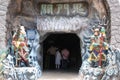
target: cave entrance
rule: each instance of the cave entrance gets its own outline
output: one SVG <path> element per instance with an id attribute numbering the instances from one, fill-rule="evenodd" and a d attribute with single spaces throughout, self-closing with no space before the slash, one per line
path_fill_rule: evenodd
<path id="1" fill-rule="evenodd" d="M 61 64 L 59 70 L 59 71 L 72 71 L 79 72 L 79 69 L 82 63 L 80 43 L 80 39 L 76 34 L 72 33 L 49 33 L 46 38 L 43 42 L 43 71 L 48 70 L 57 70 L 59 69 L 56 69 L 55 60 L 56 60 L 55 58 L 56 50 L 60 50 L 59 51 L 62 57 Z M 68 52 L 69 54 L 67 55 L 67 59 L 65 62 L 63 57 L 64 55 L 65 52 L 65 56 Z"/>

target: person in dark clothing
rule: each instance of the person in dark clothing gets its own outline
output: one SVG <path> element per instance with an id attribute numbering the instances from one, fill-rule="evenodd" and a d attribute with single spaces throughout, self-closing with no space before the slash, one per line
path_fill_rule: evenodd
<path id="1" fill-rule="evenodd" d="M 62 69 L 64 69 L 68 68 L 69 61 L 68 57 L 69 59 L 69 51 L 66 49 L 64 49 L 61 51 L 62 55 Z"/>
<path id="2" fill-rule="evenodd" d="M 51 69 L 55 69 L 55 56 L 57 48 L 53 46 L 52 46 L 47 50 L 47 54 L 48 54 L 50 58 L 49 59 L 50 63 L 49 61 L 49 68 Z"/>

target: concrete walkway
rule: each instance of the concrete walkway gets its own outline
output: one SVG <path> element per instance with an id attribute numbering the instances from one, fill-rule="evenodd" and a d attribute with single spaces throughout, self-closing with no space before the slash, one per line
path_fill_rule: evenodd
<path id="1" fill-rule="evenodd" d="M 43 74 L 39 80 L 79 80 L 78 77 L 78 73 L 73 72 L 69 72 L 59 71 L 44 71 Z"/>

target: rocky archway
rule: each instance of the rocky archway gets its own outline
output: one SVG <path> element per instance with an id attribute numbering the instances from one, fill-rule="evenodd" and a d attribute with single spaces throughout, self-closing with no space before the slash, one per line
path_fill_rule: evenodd
<path id="1" fill-rule="evenodd" d="M 41 2 L 43 1 L 33 1 L 33 3 L 30 1 L 25 1 L 23 0 L 23 2 L 18 2 L 24 6 L 20 9 L 22 11 L 18 12 L 20 11 L 17 11 L 17 7 L 20 7 L 18 6 L 17 6 L 13 8 L 13 7 L 18 3 L 13 0 L 11 0 L 11 2 L 8 8 L 8 14 L 7 19 L 8 25 L 7 23 L 8 31 L 16 30 L 15 29 L 18 24 L 22 24 L 23 25 L 27 28 L 35 28 L 39 30 L 41 30 L 41 29 L 40 25 L 41 27 L 41 21 L 43 21 L 48 18 L 51 18 L 53 20 L 57 20 L 57 17 L 51 17 L 53 16 L 49 17 L 46 16 L 38 17 L 42 15 L 39 13 L 40 9 L 40 5 L 38 5 L 42 3 L 45 1 Z M 86 35 L 86 33 L 90 33 L 91 35 L 91 31 L 90 28 L 91 28 L 95 25 L 99 23 L 101 21 L 100 16 L 104 16 L 102 15 L 104 14 L 108 16 L 110 16 L 109 13 L 109 8 L 107 4 L 105 7 L 104 3 L 101 2 L 100 4 L 99 7 L 100 5 L 101 5 L 104 11 L 97 11 L 99 10 L 95 7 L 98 7 L 98 6 L 94 7 L 95 9 L 87 10 L 88 9 L 88 5 L 92 7 L 93 6 L 96 4 L 99 4 L 96 0 L 96 2 L 93 1 L 92 3 L 88 1 L 84 1 L 80 0 L 81 1 L 74 1 L 78 3 L 76 4 L 83 2 L 87 5 L 86 7 L 83 5 L 86 9 L 85 13 L 84 11 L 82 12 L 87 14 L 84 14 L 86 15 L 82 14 L 83 17 L 79 16 L 74 16 L 77 18 L 72 17 L 68 17 L 68 18 L 63 16 L 62 18 L 61 16 L 61 19 L 66 20 L 66 22 L 61 24 L 66 24 L 63 28 L 61 27 L 61 30 L 59 29 L 60 27 L 57 28 L 58 27 L 53 28 L 52 27 L 50 24 L 49 28 L 50 28 L 55 30 L 56 31 L 57 31 L 72 32 L 70 31 L 77 33 L 81 38 L 84 45 L 83 36 L 84 35 Z M 110 24 L 108 21 L 108 24 L 106 28 L 108 32 L 106 33 L 109 34 L 110 28 Z M 62 3 L 60 2 L 55 2 L 57 1 L 49 2 L 48 0 L 48 3 Z M 61 26 L 63 26 L 59 24 L 60 23 L 60 17 L 57 22 L 59 23 L 57 24 Z M 40 34 L 45 34 L 43 33 L 45 32 L 41 31 Z M 72 21 L 76 19 L 77 22 L 73 22 Z M 110 21 L 109 17 L 107 17 L 107 20 Z M 72 23 L 72 25 L 71 25 L 67 25 L 68 22 L 68 24 L 71 23 L 72 22 Z M 65 28 L 67 27 L 65 26 L 67 26 L 71 26 L 72 27 Z M 9 39 L 10 35 L 8 35 L 7 39 Z M 63 2 L 64 3 L 68 3 L 67 1 Z M 108 42 L 110 38 L 111 37 L 108 37 Z M 27 6 L 29 6 L 29 9 L 27 9 Z M 48 26 L 44 25 L 47 28 Z M 71 21 L 68 20 L 71 19 Z M 9 33 L 10 32 L 6 33 L 9 34 Z M 83 52 L 85 50 L 84 48 Z M 74 25 L 76 26 L 72 26 L 73 25 Z M 76 28 L 74 27 L 77 26 Z M 68 4 L 67 6 L 69 6 Z M 83 10 L 85 10 L 84 8 Z M 38 9 L 38 13 L 37 11 Z M 44 24 L 44 22 L 42 23 Z M 51 21 L 50 23 L 52 23 Z M 56 24 L 55 26 L 57 26 Z M 88 29 L 89 27 L 89 31 Z M 42 29 L 44 30 L 46 29 Z M 52 31 L 51 29 L 50 31 Z M 94 13 L 96 14 L 93 14 Z M 75 28 L 72 28 L 73 27 Z M 55 29 L 56 28 L 56 30 Z"/>
<path id="2" fill-rule="evenodd" d="M 115 1 L 106 0 L 108 1 L 104 1 L 107 5 L 107 10 L 109 11 L 107 11 L 111 16 L 111 18 L 110 18 L 112 22 L 111 23 L 111 39 L 110 44 L 115 46 L 118 47 L 119 47 L 118 43 L 117 39 L 118 41 L 118 37 L 115 37 L 114 34 L 119 34 L 115 32 L 117 31 L 115 30 L 118 30 L 119 20 L 117 17 L 119 16 L 119 4 L 118 0 L 113 0 Z M 7 11 L 9 15 L 8 8 L 8 7 L 12 0 L 7 1 L 9 0 L 2 0 L 0 1 L 1 5 L 1 11 L 3 12 L 1 16 L 1 21 L 2 19 L 1 26 L 3 26 L 1 30 L 2 33 L 4 33 L 0 35 L 3 36 L 7 35 L 6 34 L 5 30 L 6 32 L 6 28 L 4 27 L 6 27 L 8 23 L 6 25 L 6 18 L 8 21 L 8 17 L 6 17 Z M 1 47 L 1 48 L 5 48 L 6 46 L 6 41 L 5 43 L 6 37 L 4 37 L 3 39 L 2 37 L 1 44 L 5 44 L 2 46 Z M 18 6 L 16 5 L 14 5 L 14 8 Z M 39 2 L 39 0 L 38 1 L 36 0 L 35 2 Z M 110 11 L 109 9 L 110 7 Z"/>
<path id="3" fill-rule="evenodd" d="M 78 74 L 79 70 L 79 66 L 80 67 L 82 63 L 82 59 L 81 55 L 80 51 L 81 53 L 80 46 L 80 40 L 78 36 L 76 34 L 72 33 L 48 33 L 48 34 L 47 38 L 43 41 L 43 46 L 40 47 L 43 47 L 43 70 L 58 70 L 54 67 L 56 67 L 55 64 L 55 54 L 53 50 L 54 47 L 54 49 L 58 48 L 61 55 L 61 57 L 63 57 L 62 52 L 64 49 L 67 49 L 69 53 L 68 62 L 66 66 L 64 67 L 63 59 L 61 59 L 61 63 L 60 65 L 59 72 L 60 70 L 63 71 L 61 70 L 66 71 L 70 71 L 77 72 Z M 50 50 L 51 48 L 52 45 L 52 51 L 54 53 L 53 56 L 50 57 L 50 53 L 49 55 L 48 51 L 52 52 Z"/>

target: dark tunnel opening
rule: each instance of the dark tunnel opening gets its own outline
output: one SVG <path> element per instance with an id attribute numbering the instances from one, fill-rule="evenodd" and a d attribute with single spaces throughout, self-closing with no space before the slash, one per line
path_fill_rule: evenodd
<path id="1" fill-rule="evenodd" d="M 51 32 L 43 42 L 43 68 L 44 72 L 46 70 L 56 70 L 55 59 L 56 61 L 55 57 L 56 53 L 56 49 L 58 49 L 60 53 L 62 58 L 60 62 L 61 63 L 59 71 L 72 71 L 79 72 L 79 69 L 82 63 L 81 52 L 80 43 L 80 39 L 76 34 L 72 33 L 52 33 L 51 35 Z M 69 54 L 68 55 L 66 64 L 64 61 L 62 60 L 64 60 L 63 55 L 64 57 L 63 52 L 66 49 Z M 50 50 L 51 50 L 51 53 L 47 52 Z M 51 48 L 52 47 L 54 48 Z"/>

